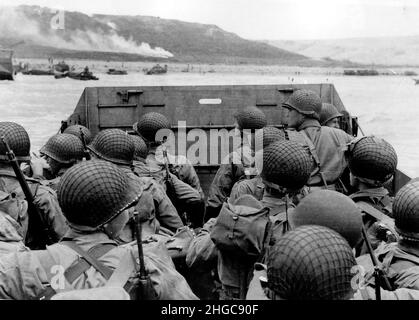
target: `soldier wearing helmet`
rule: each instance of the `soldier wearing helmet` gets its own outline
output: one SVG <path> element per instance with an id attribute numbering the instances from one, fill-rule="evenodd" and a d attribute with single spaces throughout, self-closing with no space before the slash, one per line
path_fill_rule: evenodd
<path id="1" fill-rule="evenodd" d="M 36 243 L 36 248 L 45 246 L 47 243 L 41 243 L 36 234 L 36 230 L 29 228 L 33 231 L 28 232 L 29 217 L 28 212 L 28 206 L 22 189 L 6 154 L 6 150 L 4 145 L 0 142 L 0 190 L 3 194 L 2 199 L 2 210 L 15 222 L 14 226 L 22 238 L 24 243 L 32 248 Z M 55 241 L 59 241 L 67 230 L 66 220 L 58 203 L 56 193 L 50 188 L 41 184 L 38 180 L 25 177 L 33 196 L 35 200 L 35 204 L 38 208 L 42 216 L 42 220 L 45 225 L 43 227 L 47 229 L 50 237 Z M 24 128 L 18 124 L 13 122 L 0 122 L 0 137 L 4 137 L 20 163 L 30 162 L 30 140 L 28 134 Z"/>
<path id="2" fill-rule="evenodd" d="M 262 200 L 258 201 L 250 195 L 243 195 L 233 202 L 229 199 L 228 206 L 247 207 L 253 214 L 263 209 L 269 209 L 269 218 L 272 223 L 272 233 L 279 237 L 287 230 L 288 209 L 294 207 L 288 196 L 300 192 L 310 177 L 311 162 L 308 154 L 304 148 L 295 142 L 283 140 L 272 143 L 263 150 L 263 167 L 258 166 L 265 189 Z M 248 278 L 253 265 L 256 261 L 254 256 L 237 254 L 217 248 L 213 240 L 211 242 L 212 232 L 216 224 L 225 221 L 221 211 L 222 218 L 218 217 L 210 219 L 198 235 L 191 243 L 187 257 L 188 267 L 197 267 L 204 264 L 210 264 L 218 260 L 218 271 L 222 287 L 222 299 L 238 299 L 247 289 L 248 283 L 240 280 Z M 265 236 L 258 234 L 248 234 L 252 238 L 262 238 Z"/>
<path id="3" fill-rule="evenodd" d="M 243 195 L 248 194 L 252 195 L 258 200 L 262 200 L 263 195 L 264 191 L 264 185 L 261 176 L 258 174 L 255 178 L 249 179 L 240 180 L 234 184 L 230 196 L 229 200 L 233 202 L 237 199 Z M 263 152 L 263 149 L 268 147 L 272 142 L 278 141 L 285 140 L 285 135 L 284 131 L 272 126 L 267 126 L 262 129 L 258 130 L 255 135 L 256 145 L 260 145 L 264 148 L 261 150 L 255 150 L 256 153 Z"/>
<path id="4" fill-rule="evenodd" d="M 46 160 L 46 161 L 49 166 L 49 171 L 55 179 L 48 180 L 48 186 L 56 191 L 61 177 L 67 169 L 83 159 L 84 155 L 84 149 L 81 140 L 74 135 L 64 133 L 55 135 L 49 139 L 45 145 L 41 148 L 40 153 Z"/>
<path id="5" fill-rule="evenodd" d="M 159 172 L 164 171 L 165 160 L 167 161 L 172 174 L 176 175 L 180 180 L 186 183 L 198 191 L 203 200 L 205 196 L 201 187 L 199 179 L 194 168 L 184 155 L 179 155 L 175 156 L 167 152 L 167 158 L 161 153 L 166 148 L 157 148 L 163 144 L 161 139 L 166 133 L 168 134 L 171 128 L 170 121 L 162 114 L 154 112 L 150 112 L 143 115 L 138 122 L 133 125 L 134 129 L 143 139 L 146 143 L 148 148 L 148 153 L 146 159 L 146 164 L 154 171 Z M 143 173 L 140 169 L 137 173 L 142 175 Z"/>
<path id="6" fill-rule="evenodd" d="M 337 109 L 334 105 L 328 103 L 324 103 L 323 102 L 322 107 L 320 114 L 320 123 L 322 126 L 326 126 L 334 128 L 340 129 L 339 119 L 343 116 Z"/>
<path id="7" fill-rule="evenodd" d="M 136 276 L 138 253 L 137 246 L 119 246 L 115 240 L 132 213 L 137 203 L 142 201 L 143 194 L 117 166 L 101 160 L 92 160 L 77 164 L 66 171 L 62 178 L 58 191 L 59 202 L 68 221 L 70 228 L 61 242 L 48 247 L 47 250 L 41 250 L 5 255 L 0 266 L 0 299 L 48 299 L 52 294 L 68 291 L 104 287 L 115 270 L 127 270 L 127 279 Z M 166 249 L 160 242 L 143 243 L 145 267 L 148 271 L 157 299 L 196 299 L 185 280 L 175 269 Z M 56 285 L 56 275 L 54 271 L 58 266 L 63 273 L 60 285 Z"/>
<path id="8" fill-rule="evenodd" d="M 392 212 L 394 219 L 396 232 L 398 233 L 399 238 L 397 242 L 387 243 L 383 243 L 375 250 L 375 254 L 383 269 L 386 273 L 394 289 L 401 288 L 419 289 L 419 193 L 419 181 L 414 181 L 408 183 L 397 192 L 392 207 Z M 358 258 L 358 263 L 364 267 L 366 271 L 366 280 L 369 284 L 374 282 L 373 275 L 373 266 L 367 254 Z"/>
<path id="9" fill-rule="evenodd" d="M 346 154 L 348 164 L 350 172 L 350 179 L 351 185 L 356 191 L 349 196 L 356 202 L 363 212 L 363 220 L 373 248 L 377 247 L 381 241 L 394 241 L 394 235 L 391 237 L 391 230 L 388 230 L 387 221 L 392 225 L 391 216 L 392 199 L 384 185 L 390 182 L 396 170 L 397 164 L 397 155 L 393 147 L 386 141 L 380 138 L 372 136 L 368 136 L 355 140 L 349 144 Z M 357 255 L 361 255 L 367 253 L 366 243 L 361 243 L 357 250 Z"/>
<path id="10" fill-rule="evenodd" d="M 210 186 L 207 202 L 206 216 L 205 221 L 217 216 L 223 204 L 230 195 L 233 187 L 236 182 L 245 179 L 252 179 L 258 175 L 254 162 L 255 150 L 256 145 L 254 132 L 267 126 L 267 120 L 263 111 L 256 107 L 247 107 L 240 110 L 234 115 L 235 121 L 235 126 L 240 135 L 241 140 L 241 145 L 235 150 L 224 158 Z"/>
<path id="11" fill-rule="evenodd" d="M 322 102 L 319 96 L 313 91 L 301 89 L 294 92 L 282 106 L 288 110 L 287 125 L 295 131 L 290 131 L 289 138 L 298 142 L 307 147 L 310 151 L 313 161 L 313 166 L 312 175 L 307 185 L 313 189 L 321 188 L 336 189 L 339 179 L 347 166 L 344 155 L 343 150 L 346 144 L 354 138 L 349 135 L 340 129 L 322 126 L 319 122 L 322 108 Z"/>
<path id="12" fill-rule="evenodd" d="M 134 126 L 135 130 L 147 145 L 148 151 L 144 161 L 136 161 L 134 165 L 134 172 L 138 175 L 144 177 L 153 177 L 159 182 L 170 196 L 179 212 L 186 223 L 187 219 L 193 227 L 202 227 L 205 206 L 204 200 L 205 196 L 201 187 L 197 173 L 192 165 L 185 156 L 181 155 L 173 156 L 169 151 L 166 144 L 162 142 L 164 137 L 170 136 L 171 132 L 171 125 L 168 119 L 164 115 L 155 112 L 151 112 L 143 115 Z M 168 184 L 173 185 L 172 190 L 168 190 Z"/>
<path id="13" fill-rule="evenodd" d="M 179 228 L 183 227 L 182 221 L 172 203 L 158 183 L 151 178 L 139 177 L 133 172 L 132 167 L 135 150 L 134 142 L 130 136 L 120 129 L 108 129 L 99 132 L 88 147 L 93 157 L 107 161 L 117 165 L 130 179 L 138 188 L 148 192 L 152 195 L 153 201 L 150 202 L 148 210 L 150 214 L 148 222 L 150 226 L 150 232 L 153 234 L 158 232 L 160 225 L 174 232 Z M 133 237 L 128 226 L 127 227 L 124 234 L 127 238 L 121 239 L 124 242 L 132 241 Z"/>

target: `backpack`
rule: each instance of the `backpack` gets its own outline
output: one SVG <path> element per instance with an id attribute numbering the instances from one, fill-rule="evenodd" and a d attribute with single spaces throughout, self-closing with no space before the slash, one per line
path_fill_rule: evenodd
<path id="1" fill-rule="evenodd" d="M 269 217 L 269 208 L 263 206 L 255 198 L 250 195 L 245 195 L 237 199 L 234 204 L 229 203 L 228 201 L 224 203 L 216 222 L 210 234 L 212 240 L 220 251 L 227 251 L 233 254 L 242 256 L 259 257 L 262 255 L 268 239 L 268 234 L 271 228 L 271 221 Z"/>

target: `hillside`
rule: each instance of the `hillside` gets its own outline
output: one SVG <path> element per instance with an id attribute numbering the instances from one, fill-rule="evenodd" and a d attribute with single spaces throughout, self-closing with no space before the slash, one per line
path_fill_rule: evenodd
<path id="1" fill-rule="evenodd" d="M 21 6 L 10 8 L 0 8 L 0 46 L 7 46 L 24 39 L 25 44 L 15 47 L 16 57 L 35 58 L 45 58 L 52 56 L 59 58 L 66 58 L 114 60 L 156 60 L 237 64 L 245 63 L 264 64 L 299 65 L 318 65 L 325 62 L 319 61 L 314 61 L 300 54 L 296 54 L 261 42 L 243 39 L 235 34 L 225 31 L 214 25 L 209 25 L 162 19 L 156 17 L 138 16 L 90 15 L 77 12 L 65 12 L 64 30 L 56 30 L 51 27 L 51 21 L 57 12 L 47 8 L 42 8 L 38 6 Z"/>
<path id="2" fill-rule="evenodd" d="M 347 60 L 368 65 L 409 66 L 419 66 L 419 36 L 411 36 L 412 37 L 364 38 L 325 40 L 286 41 L 285 40 L 271 41 L 266 41 L 267 43 L 283 49 L 298 53 L 313 58 L 324 58 L 329 57 L 336 60 Z"/>

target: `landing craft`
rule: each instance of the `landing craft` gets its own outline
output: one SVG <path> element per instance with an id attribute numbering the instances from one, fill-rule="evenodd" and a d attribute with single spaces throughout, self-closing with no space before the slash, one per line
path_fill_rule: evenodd
<path id="1" fill-rule="evenodd" d="M 204 134 L 207 150 L 202 151 L 208 158 L 193 164 L 200 179 L 204 193 L 208 194 L 209 187 L 219 166 L 210 160 L 210 155 L 214 152 L 214 148 L 218 148 L 218 155 L 221 154 L 221 144 L 211 144 L 211 130 L 233 129 L 234 113 L 242 108 L 253 105 L 263 110 L 268 120 L 268 124 L 283 128 L 285 112 L 281 106 L 296 89 L 307 89 L 316 92 L 321 98 L 324 103 L 334 104 L 340 113 L 344 114 L 340 124 L 342 129 L 353 136 L 358 136 L 358 122 L 356 117 L 351 116 L 344 106 L 333 84 L 255 85 L 192 86 L 154 86 L 132 87 L 90 87 L 85 89 L 73 113 L 64 123 L 62 130 L 67 126 L 75 124 L 80 124 L 89 128 L 94 136 L 103 129 L 118 128 L 133 134 L 132 125 L 144 114 L 150 112 L 158 112 L 163 114 L 171 121 L 177 147 L 180 137 L 186 130 L 186 134 L 195 129 L 200 129 Z M 398 170 L 392 183 L 388 188 L 393 195 L 397 191 L 411 179 L 402 172 Z M 187 140 L 186 151 L 195 143 L 196 136 L 192 141 Z M 228 138 L 225 142 L 232 146 L 232 140 Z M 184 121 L 181 128 L 178 127 L 179 121 Z"/>
<path id="2" fill-rule="evenodd" d="M 14 74 L 13 61 L 12 63 L 14 51 L 10 49 L 0 49 L 0 80 L 14 80 Z"/>

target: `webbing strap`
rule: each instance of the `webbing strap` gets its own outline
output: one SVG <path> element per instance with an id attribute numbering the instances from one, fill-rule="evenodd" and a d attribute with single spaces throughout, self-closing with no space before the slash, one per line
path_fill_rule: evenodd
<path id="1" fill-rule="evenodd" d="M 73 283 L 80 275 L 86 271 L 92 266 L 107 280 L 111 277 L 113 270 L 112 270 L 97 259 L 117 246 L 113 244 L 101 244 L 93 247 L 87 252 L 80 248 L 75 242 L 71 241 L 63 241 L 59 243 L 65 245 L 70 248 L 76 252 L 80 255 L 82 259 L 77 263 L 68 268 L 65 272 L 65 276 L 69 283 Z"/>
<path id="2" fill-rule="evenodd" d="M 395 226 L 394 219 L 391 218 L 386 215 L 366 202 L 362 201 L 358 201 L 357 203 L 356 201 L 357 206 L 364 212 L 376 219 L 376 220 L 385 224 L 391 231 L 394 235 L 398 235 L 397 234 L 395 230 Z"/>

